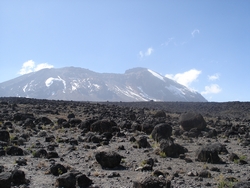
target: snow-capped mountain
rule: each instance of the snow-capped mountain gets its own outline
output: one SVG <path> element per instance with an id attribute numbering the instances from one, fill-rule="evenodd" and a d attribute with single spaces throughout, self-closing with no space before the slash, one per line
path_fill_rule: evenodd
<path id="1" fill-rule="evenodd" d="M 0 97 L 6 97 L 11 96 L 44 99 L 69 100 L 84 101 L 147 101 L 151 100 L 158 101 L 182 101 L 205 102 L 207 101 L 202 95 L 195 91 L 191 90 L 184 86 L 149 69 L 143 68 L 136 68 L 128 70 L 123 74 L 105 73 L 97 73 L 86 69 L 73 67 L 64 67 L 66 68 L 52 69 L 44 69 L 36 72 L 30 73 L 2 83 L 0 83 Z"/>

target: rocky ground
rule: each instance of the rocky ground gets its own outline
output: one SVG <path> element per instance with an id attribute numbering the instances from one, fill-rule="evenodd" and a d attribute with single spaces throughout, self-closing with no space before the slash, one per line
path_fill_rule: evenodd
<path id="1" fill-rule="evenodd" d="M 32 188 L 57 187 L 71 188 L 76 187 L 123 188 L 192 187 L 250 187 L 250 103 L 235 102 L 221 103 L 148 102 L 117 103 L 107 102 L 98 103 L 92 102 L 54 101 L 19 98 L 0 98 L 0 188 L 11 187 L 28 187 Z"/>

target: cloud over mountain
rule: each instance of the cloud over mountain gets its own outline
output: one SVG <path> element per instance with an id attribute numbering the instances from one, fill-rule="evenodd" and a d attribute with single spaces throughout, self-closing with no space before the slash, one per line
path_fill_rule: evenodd
<path id="1" fill-rule="evenodd" d="M 189 87 L 192 82 L 196 81 L 198 77 L 201 73 L 202 71 L 194 69 L 192 69 L 190 70 L 182 73 L 178 73 L 174 75 L 172 74 L 167 74 L 165 75 L 166 77 L 174 80 L 181 84 L 187 86 L 185 87 Z"/>
<path id="2" fill-rule="evenodd" d="M 27 74 L 29 73 L 38 71 L 45 68 L 53 68 L 54 66 L 47 63 L 36 64 L 33 60 L 29 60 L 29 61 L 24 62 L 22 66 L 22 67 L 18 73 L 21 75 Z"/>
<path id="3" fill-rule="evenodd" d="M 212 84 L 208 86 L 205 86 L 205 91 L 202 91 L 201 94 L 203 95 L 212 94 L 216 94 L 221 92 L 222 90 L 218 84 Z"/>
<path id="4" fill-rule="evenodd" d="M 150 56 L 154 50 L 151 46 L 150 48 L 148 48 L 145 52 L 141 51 L 139 53 L 140 58 L 143 58 L 145 56 Z"/>

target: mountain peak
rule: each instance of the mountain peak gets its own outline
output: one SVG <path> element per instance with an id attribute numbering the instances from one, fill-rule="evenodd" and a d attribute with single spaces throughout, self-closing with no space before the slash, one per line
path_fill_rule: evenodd
<path id="1" fill-rule="evenodd" d="M 160 101 L 183 101 L 204 102 L 207 100 L 199 94 L 176 82 L 161 75 L 150 69 L 139 67 L 127 70 L 124 74 L 101 73 L 97 73 L 87 69 L 74 67 L 65 67 L 61 68 L 45 69 L 25 75 L 19 77 L 3 83 L 0 83 L 0 97 L 7 97 L 11 96 L 18 97 L 23 97 L 45 99 L 67 100 L 86 101 L 147 101 L 151 100 Z"/>
<path id="2" fill-rule="evenodd" d="M 137 73 L 140 72 L 145 71 L 148 69 L 146 68 L 141 67 L 137 67 L 135 68 L 129 69 L 125 71 L 125 74 Z"/>

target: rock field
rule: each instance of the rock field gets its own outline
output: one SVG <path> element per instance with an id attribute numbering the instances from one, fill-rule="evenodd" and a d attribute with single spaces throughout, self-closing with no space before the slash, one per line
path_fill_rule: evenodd
<path id="1" fill-rule="evenodd" d="M 250 102 L 234 102 L 220 103 L 208 102 L 204 103 L 180 102 L 86 102 L 44 100 L 6 97 L 0 99 L 0 188 L 18 187 L 23 188 L 45 188 L 50 187 L 73 188 L 83 187 L 96 188 L 176 188 L 217 187 L 250 188 Z"/>

